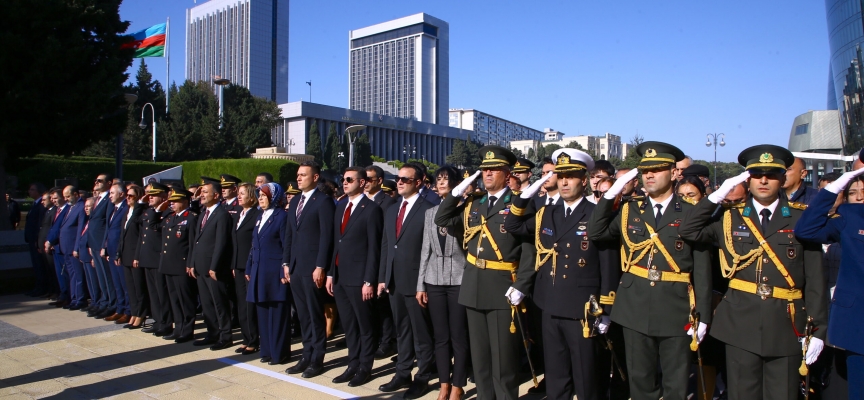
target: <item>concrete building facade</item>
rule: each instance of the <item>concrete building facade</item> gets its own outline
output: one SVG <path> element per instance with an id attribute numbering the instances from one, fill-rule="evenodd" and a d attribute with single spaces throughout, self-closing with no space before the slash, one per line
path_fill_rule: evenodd
<path id="1" fill-rule="evenodd" d="M 543 140 L 545 134 L 538 130 L 494 116 L 490 114 L 474 109 L 451 109 L 449 112 L 449 126 L 472 131 L 471 135 L 471 139 L 485 145 L 497 145 L 507 147 L 510 142 L 523 140 L 536 141 Z"/>
<path id="2" fill-rule="evenodd" d="M 581 135 L 577 136 L 566 137 L 563 133 L 547 127 L 544 132 L 542 141 L 528 140 L 521 140 L 511 141 L 509 146 L 521 151 L 526 155 L 528 150 L 538 145 L 544 146 L 554 144 L 565 147 L 572 142 L 576 142 L 584 149 L 593 152 L 598 159 L 605 159 L 607 160 L 612 158 L 625 159 L 629 148 L 628 144 L 621 142 L 621 137 L 607 132 L 602 136 Z"/>

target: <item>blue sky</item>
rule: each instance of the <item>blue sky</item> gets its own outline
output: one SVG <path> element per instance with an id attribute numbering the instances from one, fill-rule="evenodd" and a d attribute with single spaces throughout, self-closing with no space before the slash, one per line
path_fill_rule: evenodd
<path id="1" fill-rule="evenodd" d="M 829 57 L 824 4 L 820 1 L 677 1 L 649 2 L 639 1 L 593 2 L 579 0 L 521 2 L 511 1 L 324 1 L 296 0 L 290 2 L 289 100 L 310 100 L 306 80 L 313 80 L 312 101 L 347 108 L 348 88 L 348 31 L 423 11 L 450 23 L 450 108 L 474 108 L 536 129 L 553 128 L 570 135 L 614 133 L 627 142 L 637 133 L 649 140 L 669 141 L 697 159 L 713 160 L 713 149 L 705 147 L 706 133 L 725 132 L 727 146 L 718 150 L 718 161 L 735 161 L 739 152 L 749 146 L 768 142 L 786 147 L 793 118 L 802 113 L 826 108 Z M 121 18 L 131 21 L 130 33 L 171 18 L 171 80 L 181 83 L 184 78 L 185 10 L 196 5 L 192 0 L 127 0 L 121 7 Z M 155 79 L 165 82 L 165 59 L 146 59 Z M 129 71 L 132 76 L 139 65 L 137 60 Z"/>

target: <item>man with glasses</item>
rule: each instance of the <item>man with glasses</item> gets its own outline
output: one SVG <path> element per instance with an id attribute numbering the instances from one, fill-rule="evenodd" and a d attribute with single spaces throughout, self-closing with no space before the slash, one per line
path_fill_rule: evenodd
<path id="1" fill-rule="evenodd" d="M 377 315 L 375 324 L 376 332 L 375 336 L 378 340 L 378 348 L 375 353 L 375 359 L 384 359 L 392 356 L 397 353 L 395 343 L 396 339 L 395 326 L 392 311 L 387 297 L 377 297 L 372 300 L 375 304 L 375 311 Z M 384 182 L 384 172 L 382 168 L 372 165 L 365 168 L 367 179 L 364 188 L 364 194 L 382 209 L 382 215 L 396 200 L 385 192 L 383 186 Z"/>
<path id="2" fill-rule="evenodd" d="M 398 204 L 388 209 L 384 217 L 384 229 L 381 244 L 381 264 L 379 268 L 377 294 L 381 296 L 388 295 L 397 330 L 398 358 L 396 364 L 396 373 L 391 381 L 379 387 L 381 392 L 392 392 L 408 387 L 402 398 L 413 399 L 421 397 L 427 392 L 434 362 L 434 344 L 429 323 L 428 310 L 420 306 L 415 298 L 420 265 L 425 211 L 435 206 L 422 198 L 420 192 L 425 176 L 422 169 L 413 163 L 409 163 L 400 168 L 396 186 L 401 197 Z M 416 357 L 418 369 L 412 382 L 411 372 Z"/>
<path id="3" fill-rule="evenodd" d="M 511 166 L 517 161 L 511 150 L 497 146 L 485 146 L 478 151 L 482 161 L 479 171 L 459 184 L 441 203 L 434 222 L 439 226 L 464 230 L 464 240 L 469 265 L 464 272 L 459 300 L 467 309 L 470 346 L 475 379 L 479 398 L 517 399 L 518 395 L 518 379 L 521 337 L 517 330 L 514 312 L 522 312 L 519 306 L 531 287 L 535 273 L 533 241 L 507 232 L 504 227 L 505 219 L 510 213 L 514 195 L 506 185 Z M 481 173 L 487 193 L 482 196 L 473 196 L 460 206 L 459 202 L 465 190 Z"/>
<path id="4" fill-rule="evenodd" d="M 676 163 L 684 158 L 683 151 L 669 144 L 649 141 L 639 145 L 635 150 L 641 158 L 638 167 L 623 176 L 602 196 L 590 218 L 587 237 L 591 241 L 620 240 L 623 273 L 615 297 L 611 320 L 623 326 L 630 394 L 634 400 L 658 399 L 685 400 L 690 372 L 691 341 L 699 342 L 703 340 L 712 316 L 711 309 L 712 290 L 709 252 L 704 247 L 691 245 L 679 236 L 678 228 L 687 213 L 693 206 L 676 196 L 673 189 L 673 171 Z M 640 173 L 647 197 L 621 203 L 622 188 Z M 688 333 L 689 324 L 693 324 L 697 334 Z M 697 313 L 700 317 L 698 324 L 694 324 Z M 662 369 L 662 380 L 656 379 Z"/>
<path id="5" fill-rule="evenodd" d="M 365 168 L 367 179 L 364 189 L 365 195 L 379 206 L 382 210 L 386 212 L 387 208 L 396 201 L 385 194 L 382 189 L 382 185 L 384 181 L 384 172 L 382 168 L 373 165 Z"/>
<path id="6" fill-rule="evenodd" d="M 99 255 L 106 232 L 108 221 L 114 209 L 108 197 L 111 184 L 114 178 L 107 174 L 100 174 L 95 178 L 93 189 L 95 203 L 91 211 L 86 232 L 91 249 L 93 261 L 93 269 L 99 289 L 98 298 L 92 299 L 95 305 L 95 310 L 91 308 L 87 315 L 99 319 L 103 319 L 112 315 L 116 312 L 117 302 L 117 296 L 115 290 L 110 268 L 105 259 Z"/>

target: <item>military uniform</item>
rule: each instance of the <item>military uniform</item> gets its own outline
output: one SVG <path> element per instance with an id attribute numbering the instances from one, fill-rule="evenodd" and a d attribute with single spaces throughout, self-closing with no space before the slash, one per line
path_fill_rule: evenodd
<path id="1" fill-rule="evenodd" d="M 158 336 L 163 336 L 171 333 L 172 329 L 171 304 L 167 283 L 165 276 L 159 272 L 160 262 L 162 251 L 162 224 L 164 219 L 173 212 L 169 209 L 161 212 L 152 207 L 148 207 L 140 218 L 142 225 L 139 238 L 140 242 L 135 257 L 145 272 L 149 295 L 151 315 L 154 320 L 153 325 L 150 329 Z M 160 183 L 151 183 L 147 190 L 148 195 L 159 195 L 168 191 L 168 187 Z"/>
<path id="2" fill-rule="evenodd" d="M 223 206 L 233 219 L 235 223 L 239 220 L 239 216 L 243 209 L 243 207 L 239 204 L 239 200 L 236 196 L 229 200 L 225 198 L 222 202 Z M 222 174 L 220 177 L 220 184 L 223 189 L 234 187 L 236 191 L 237 186 L 241 183 L 240 179 L 234 176 L 226 174 Z"/>
<path id="3" fill-rule="evenodd" d="M 687 240 L 711 243 L 720 248 L 719 256 L 722 275 L 729 280 L 729 287 L 716 310 L 710 334 L 726 344 L 729 399 L 797 399 L 800 376 L 798 372 L 802 362 L 802 346 L 798 338 L 804 333 L 807 317 L 812 317 L 817 330 L 813 335 L 824 340 L 827 321 L 825 282 L 822 267 L 821 247 L 817 244 L 800 241 L 795 235 L 795 226 L 807 206 L 789 201 L 778 194 L 775 208 L 764 227 L 752 195 L 745 202 L 725 207 L 719 219 L 712 221 L 711 216 L 717 205 L 708 199 L 703 199 L 691 210 L 680 227 L 680 233 Z M 781 176 L 794 159 L 790 151 L 777 146 L 761 145 L 744 150 L 738 160 L 750 170 L 770 170 Z"/>
<path id="4" fill-rule="evenodd" d="M 589 317 L 581 306 L 589 302 L 592 297 L 596 300 L 605 299 L 604 312 L 608 314 L 611 310 L 620 272 L 618 250 L 609 243 L 593 242 L 588 239 L 587 223 L 595 205 L 581 196 L 573 206 L 571 215 L 566 216 L 566 203 L 543 206 L 535 214 L 522 212 L 533 207 L 533 198 L 524 199 L 520 197 L 515 199 L 505 226 L 509 232 L 521 235 L 534 242 L 536 254 L 533 299 L 542 311 L 542 334 L 544 339 L 546 392 L 548 399 L 572 399 L 574 395 L 581 400 L 599 399 L 595 366 L 594 348 L 591 338 L 594 317 Z M 555 173 L 581 172 L 584 177 L 593 166 L 593 161 L 589 155 L 574 149 L 557 150 Z"/>
<path id="5" fill-rule="evenodd" d="M 588 223 L 588 238 L 593 241 L 620 240 L 623 273 L 614 300 L 615 307 L 610 319 L 623 327 L 631 394 L 633 399 L 686 399 L 690 367 L 690 341 L 686 329 L 694 310 L 699 312 L 704 323 L 711 323 L 711 292 L 710 258 L 706 249 L 686 243 L 679 234 L 678 229 L 686 214 L 693 206 L 673 194 L 665 202 L 656 204 L 648 198 L 621 203 L 619 214 L 616 201 L 601 197 Z M 684 158 L 683 152 L 673 146 L 657 142 L 645 142 L 637 148 L 638 155 L 643 156 L 639 170 L 671 169 L 674 164 Z M 662 373 L 662 391 L 657 379 L 658 362 Z M 656 221 L 656 205 L 661 205 L 661 217 Z"/>
<path id="6" fill-rule="evenodd" d="M 174 332 L 162 338 L 179 342 L 191 340 L 193 335 L 196 309 L 195 281 L 187 275 L 189 247 L 192 239 L 190 235 L 197 220 L 198 215 L 188 209 L 179 214 L 173 212 L 163 219 L 162 230 L 162 252 L 159 272 L 164 275 L 167 283 L 174 325 Z M 168 201 L 179 201 L 192 197 L 190 192 L 181 189 L 172 191 Z"/>
<path id="7" fill-rule="evenodd" d="M 516 331 L 513 312 L 505 296 L 510 286 L 523 293 L 530 293 L 534 272 L 534 250 L 531 241 L 506 232 L 504 225 L 509 214 L 514 196 L 506 185 L 492 206 L 489 206 L 491 194 L 471 197 L 460 206 L 461 196 L 455 197 L 449 193 L 441 203 L 435 219 L 436 225 L 444 227 L 463 228 L 463 246 L 467 251 L 468 266 L 464 272 L 458 303 L 466 306 L 467 310 L 471 354 L 478 397 L 482 399 L 516 399 L 518 395 L 519 352 L 521 337 Z M 480 149 L 480 154 L 484 159 L 480 169 L 509 166 L 515 162 L 515 157 L 509 150 L 496 146 L 487 146 Z"/>

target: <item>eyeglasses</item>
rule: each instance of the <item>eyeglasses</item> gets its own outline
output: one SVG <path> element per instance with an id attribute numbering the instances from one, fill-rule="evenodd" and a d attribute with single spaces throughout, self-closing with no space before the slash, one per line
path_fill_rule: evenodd
<path id="1" fill-rule="evenodd" d="M 404 184 L 412 183 L 415 179 L 411 177 L 401 177 L 401 176 L 394 179 L 398 182 L 400 182 Z"/>
<path id="2" fill-rule="evenodd" d="M 99 178 L 95 179 L 94 183 L 105 183 L 105 180 L 101 179 L 97 179 Z"/>
<path id="3" fill-rule="evenodd" d="M 345 177 L 344 179 L 347 183 L 351 184 L 352 183 L 356 180 L 362 180 L 362 178 L 360 179 L 356 179 L 352 177 Z"/>
<path id="4" fill-rule="evenodd" d="M 128 193 L 127 196 L 127 198 L 137 198 L 138 196 L 136 194 L 132 193 Z"/>

